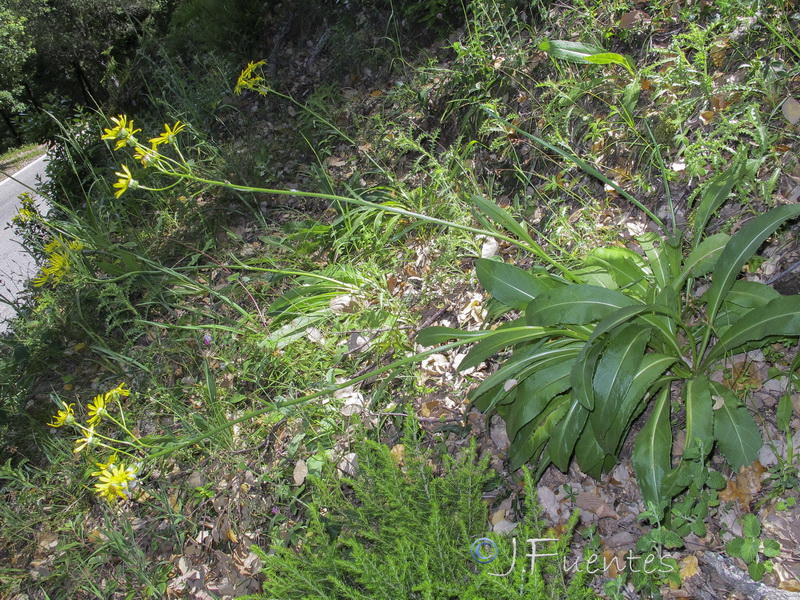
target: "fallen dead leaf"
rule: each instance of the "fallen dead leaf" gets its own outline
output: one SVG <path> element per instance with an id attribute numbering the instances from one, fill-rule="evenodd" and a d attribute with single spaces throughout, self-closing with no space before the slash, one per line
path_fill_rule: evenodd
<path id="1" fill-rule="evenodd" d="M 693 555 L 689 555 L 682 559 L 680 563 L 681 567 L 679 573 L 682 580 L 685 580 L 700 574 L 699 564 L 697 557 Z"/>
<path id="2" fill-rule="evenodd" d="M 402 465 L 404 461 L 405 446 L 402 444 L 395 444 L 390 451 L 391 456 L 392 456 L 396 463 Z"/>
<path id="3" fill-rule="evenodd" d="M 619 518 L 619 516 L 608 503 L 599 496 L 585 491 L 578 494 L 575 502 L 577 506 L 583 510 L 590 512 L 601 518 L 610 517 Z"/>
<path id="4" fill-rule="evenodd" d="M 752 465 L 741 467 L 738 472 L 736 478 L 736 482 L 739 489 L 743 494 L 754 495 L 760 492 L 762 488 L 762 482 L 766 469 L 759 461 L 755 461 Z"/>
<path id="5" fill-rule="evenodd" d="M 307 477 L 309 471 L 307 466 L 304 460 L 300 459 L 295 465 L 293 473 L 293 479 L 296 485 L 302 485 Z"/>
<path id="6" fill-rule="evenodd" d="M 782 113 L 784 117 L 790 124 L 795 125 L 800 121 L 800 102 L 799 102 L 791 96 L 788 96 L 782 106 Z"/>
<path id="7" fill-rule="evenodd" d="M 752 499 L 752 496 L 742 491 L 735 480 L 728 480 L 726 488 L 719 493 L 720 500 L 727 502 L 738 502 L 740 506 L 744 509 L 749 506 Z"/>

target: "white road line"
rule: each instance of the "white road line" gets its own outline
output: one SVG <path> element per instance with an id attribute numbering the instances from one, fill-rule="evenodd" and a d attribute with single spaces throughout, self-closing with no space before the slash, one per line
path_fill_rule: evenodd
<path id="1" fill-rule="evenodd" d="M 46 154 L 43 154 L 33 162 L 27 165 L 20 170 L 16 172 L 12 175 L 0 181 L 0 186 L 9 181 L 17 181 L 21 186 L 28 187 L 27 185 L 16 179 L 16 176 L 20 176 L 24 172 L 34 166 L 38 163 L 46 158 Z"/>

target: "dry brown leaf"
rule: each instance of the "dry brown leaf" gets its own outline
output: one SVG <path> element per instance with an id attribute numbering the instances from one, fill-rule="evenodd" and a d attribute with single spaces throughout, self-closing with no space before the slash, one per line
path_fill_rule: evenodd
<path id="1" fill-rule="evenodd" d="M 719 493 L 720 500 L 727 502 L 739 502 L 740 507 L 744 508 L 749 506 L 749 504 L 753 497 L 739 489 L 736 481 L 732 480 L 728 480 L 726 488 Z"/>
<path id="2" fill-rule="evenodd" d="M 577 495 L 575 502 L 577 506 L 583 510 L 590 512 L 596 515 L 600 518 L 609 517 L 619 518 L 619 516 L 607 502 L 600 497 L 590 492 L 582 492 Z"/>
<path id="3" fill-rule="evenodd" d="M 689 555 L 680 561 L 681 567 L 679 573 L 682 580 L 685 580 L 700 574 L 699 564 L 697 557 L 693 555 Z"/>
<path id="4" fill-rule="evenodd" d="M 405 446 L 402 444 L 397 444 L 390 449 L 390 453 L 395 462 L 401 465 L 403 464 L 404 460 Z"/>
<path id="5" fill-rule="evenodd" d="M 766 471 L 764 467 L 759 461 L 755 461 L 752 465 L 739 468 L 736 479 L 739 490 L 743 493 L 750 495 L 754 495 L 760 492 L 762 488 L 761 482 Z"/>
<path id="6" fill-rule="evenodd" d="M 639 10 L 633 10 L 623 15 L 620 19 L 619 24 L 620 28 L 627 30 L 632 28 L 649 20 L 650 18 L 646 12 Z"/>
<path id="7" fill-rule="evenodd" d="M 307 466 L 304 460 L 301 459 L 296 462 L 293 472 L 293 479 L 296 485 L 302 485 L 307 477 L 309 471 Z"/>
<path id="8" fill-rule="evenodd" d="M 783 590 L 795 592 L 800 592 L 800 582 L 794 579 L 787 580 L 781 581 L 778 587 Z"/>
<path id="9" fill-rule="evenodd" d="M 788 96 L 782 106 L 782 113 L 784 117 L 790 124 L 795 125 L 800 121 L 800 102 L 799 102 L 791 96 Z"/>

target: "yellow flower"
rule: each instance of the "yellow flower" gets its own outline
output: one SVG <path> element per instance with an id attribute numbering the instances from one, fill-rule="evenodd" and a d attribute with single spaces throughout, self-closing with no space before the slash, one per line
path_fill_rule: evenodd
<path id="1" fill-rule="evenodd" d="M 266 65 L 266 61 L 262 60 L 254 63 L 252 61 L 243 71 L 239 77 L 234 90 L 235 94 L 241 94 L 243 89 L 249 89 L 257 92 L 262 95 L 266 95 L 266 90 L 262 83 L 264 79 L 261 75 L 255 72 Z"/>
<path id="2" fill-rule="evenodd" d="M 176 135 L 185 128 L 185 124 L 180 123 L 178 120 L 172 128 L 167 124 L 165 124 L 165 131 L 159 136 L 150 140 L 151 144 L 153 145 L 153 149 L 157 148 L 159 145 L 169 143 L 175 143 Z"/>
<path id="3" fill-rule="evenodd" d="M 105 499 L 110 502 L 119 498 L 124 499 L 128 498 L 133 487 L 136 477 L 136 469 L 133 467 L 126 468 L 122 463 L 116 465 L 109 463 L 98 473 L 92 474 L 98 476 L 99 482 L 95 484 L 95 491 L 100 497 Z"/>
<path id="4" fill-rule="evenodd" d="M 84 436 L 76 440 L 75 444 L 74 453 L 78 453 L 88 447 L 93 445 L 97 443 L 95 436 L 95 430 L 94 425 L 90 425 L 90 427 L 84 430 Z"/>
<path id="5" fill-rule="evenodd" d="M 112 186 L 119 189 L 115 193 L 115 197 L 119 198 L 123 193 L 129 189 L 134 189 L 138 188 L 138 182 L 132 178 L 131 172 L 126 165 L 121 165 L 122 171 L 124 172 L 114 172 L 120 179 Z"/>
<path id="6" fill-rule="evenodd" d="M 126 397 L 130 396 L 131 391 L 125 388 L 125 383 L 123 382 L 113 389 L 106 393 L 106 401 L 109 402 L 119 400 L 120 397 Z"/>
<path id="7" fill-rule="evenodd" d="M 66 402 L 61 401 L 64 408 L 64 410 L 59 410 L 53 418 L 53 423 L 48 423 L 49 426 L 58 428 L 62 426 L 71 424 L 75 421 L 73 408 L 74 404 L 67 405 Z"/>
<path id="8" fill-rule="evenodd" d="M 52 280 L 55 285 L 59 284 L 67 273 L 71 270 L 70 259 L 70 253 L 78 252 L 84 248 L 83 244 L 78 241 L 66 242 L 62 237 L 57 237 L 50 241 L 44 248 L 45 252 L 49 255 L 40 275 L 33 280 L 35 286 L 40 287 Z"/>
<path id="9" fill-rule="evenodd" d="M 114 150 L 117 150 L 125 146 L 130 142 L 135 144 L 134 134 L 142 130 L 140 129 L 134 129 L 133 119 L 129 123 L 126 116 L 122 115 L 116 118 L 111 118 L 111 121 L 117 125 L 113 128 L 109 129 L 105 129 L 105 133 L 100 139 L 117 140 Z"/>
<path id="10" fill-rule="evenodd" d="M 153 163 L 158 162 L 159 154 L 155 147 L 151 149 L 146 148 L 142 147 L 138 147 L 134 152 L 134 158 L 140 161 L 143 166 L 146 167 L 152 166 Z"/>
<path id="11" fill-rule="evenodd" d="M 87 422 L 92 426 L 96 425 L 102 418 L 104 416 L 109 415 L 106 406 L 108 399 L 107 394 L 99 394 L 93 399 L 92 403 L 88 404 L 88 418 Z"/>
<path id="12" fill-rule="evenodd" d="M 91 473 L 91 476 L 98 477 L 103 474 L 101 473 L 106 470 L 117 461 L 118 456 L 115 452 L 109 459 L 107 463 L 98 463 L 100 462 L 95 463 L 99 470 Z"/>

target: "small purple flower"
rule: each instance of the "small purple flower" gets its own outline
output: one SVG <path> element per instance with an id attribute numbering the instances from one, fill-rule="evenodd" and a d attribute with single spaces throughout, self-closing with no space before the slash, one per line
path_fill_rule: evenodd
<path id="1" fill-rule="evenodd" d="M 203 336 L 203 341 L 206 346 L 210 345 L 212 343 L 213 339 L 211 335 L 207 333 L 206 332 Z"/>
<path id="2" fill-rule="evenodd" d="M 273 508 L 272 506 L 271 512 L 273 515 L 277 515 L 279 512 L 279 511 L 278 507 L 274 506 Z"/>

